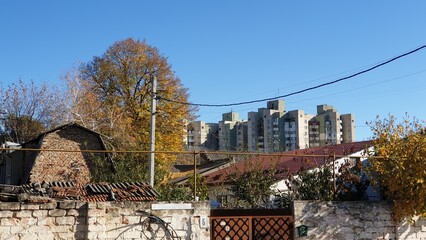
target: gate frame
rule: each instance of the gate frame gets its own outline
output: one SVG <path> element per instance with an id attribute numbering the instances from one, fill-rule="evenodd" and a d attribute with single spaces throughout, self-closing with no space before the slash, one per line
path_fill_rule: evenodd
<path id="1" fill-rule="evenodd" d="M 289 234 L 289 239 L 294 239 L 294 218 L 291 209 L 278 208 L 280 209 L 210 209 L 210 215 L 209 220 L 210 218 L 211 234 L 211 239 L 214 239 L 215 232 L 213 228 L 212 220 L 221 218 L 224 219 L 243 218 L 247 218 L 249 222 L 249 230 L 250 232 L 248 240 L 252 240 L 254 232 L 253 219 L 258 218 L 281 217 L 285 217 L 290 219 L 290 223 L 288 224 Z"/>

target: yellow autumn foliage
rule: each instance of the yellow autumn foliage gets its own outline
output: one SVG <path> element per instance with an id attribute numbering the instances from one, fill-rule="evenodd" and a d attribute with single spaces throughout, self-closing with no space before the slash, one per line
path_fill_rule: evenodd
<path id="1" fill-rule="evenodd" d="M 148 151 L 149 147 L 151 92 L 152 80 L 155 75 L 157 79 L 157 96 L 181 102 L 188 102 L 188 96 L 187 89 L 183 87 L 179 79 L 172 70 L 171 65 L 167 63 L 167 58 L 161 55 L 157 49 L 149 45 L 144 41 L 130 38 L 117 42 L 107 49 L 103 55 L 94 58 L 86 64 L 81 65 L 74 75 L 68 78 L 69 96 L 77 96 L 73 101 L 73 114 L 78 122 L 107 136 L 113 147 L 120 150 L 137 150 Z M 158 100 L 156 115 L 156 151 L 181 151 L 183 146 L 184 121 L 192 118 L 194 110 L 190 106 Z M 162 176 L 157 176 L 157 172 L 163 174 L 168 171 L 169 165 L 175 161 L 177 155 L 156 154 L 156 180 L 161 180 Z M 147 164 L 147 154 L 143 156 L 131 157 L 136 162 L 138 161 L 142 164 Z M 123 173 L 129 175 L 129 171 Z"/>
<path id="2" fill-rule="evenodd" d="M 381 120 L 378 116 L 375 121 L 370 123 L 371 128 L 374 134 L 374 155 L 370 157 L 369 162 L 370 162 L 369 171 L 373 181 L 376 185 L 381 187 L 387 199 L 393 202 L 393 216 L 395 221 L 400 221 L 404 219 L 411 219 L 412 217 L 426 214 L 426 188 L 425 184 L 426 178 L 426 132 L 424 122 L 414 118 L 412 120 L 407 114 L 400 123 L 394 116 L 390 115 L 386 118 Z"/>

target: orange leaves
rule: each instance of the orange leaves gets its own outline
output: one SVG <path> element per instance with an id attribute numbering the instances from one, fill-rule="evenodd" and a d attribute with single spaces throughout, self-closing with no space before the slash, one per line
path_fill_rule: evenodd
<path id="1" fill-rule="evenodd" d="M 78 120 L 84 122 L 86 126 L 90 127 L 110 137 L 115 147 L 122 149 L 128 149 L 149 150 L 149 140 L 151 93 L 150 93 L 152 78 L 157 76 L 157 95 L 180 101 L 187 101 L 188 97 L 187 89 L 182 86 L 179 79 L 175 75 L 165 57 L 160 54 L 158 50 L 145 42 L 129 38 L 117 42 L 107 49 L 104 54 L 81 66 L 77 75 L 80 79 L 78 86 L 73 88 L 78 90 L 79 99 L 75 102 L 74 109 L 78 110 Z M 182 138 L 183 129 L 182 124 L 182 119 L 191 119 L 192 111 L 190 107 L 159 100 L 157 104 L 156 121 L 156 150 L 162 151 L 180 151 L 183 145 Z M 169 155 L 157 154 L 156 161 L 163 170 L 176 158 Z"/>

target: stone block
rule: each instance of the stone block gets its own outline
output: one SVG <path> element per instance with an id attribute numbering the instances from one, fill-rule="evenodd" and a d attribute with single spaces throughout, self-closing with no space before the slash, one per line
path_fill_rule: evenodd
<path id="1" fill-rule="evenodd" d="M 95 202 L 88 202 L 87 204 L 87 208 L 90 209 L 96 209 L 97 205 L 97 203 Z"/>
<path id="2" fill-rule="evenodd" d="M 105 212 L 107 215 L 107 217 L 116 217 L 120 216 L 120 209 L 115 207 L 109 207 L 107 208 L 106 208 Z"/>
<path id="3" fill-rule="evenodd" d="M 367 232 L 363 232 L 358 235 L 360 239 L 372 239 L 372 233 Z"/>
<path id="4" fill-rule="evenodd" d="M 42 204 L 40 205 L 40 209 L 48 209 L 46 210 L 56 209 L 57 207 L 57 202 L 55 200 L 51 200 L 51 202 Z"/>
<path id="5" fill-rule="evenodd" d="M 65 216 L 67 217 L 56 217 L 55 221 L 57 225 L 74 225 L 75 223 L 75 217 L 69 216 Z"/>
<path id="6" fill-rule="evenodd" d="M 31 240 L 38 239 L 37 236 L 37 234 L 22 234 L 24 235 L 20 236 L 20 240 Z"/>
<path id="7" fill-rule="evenodd" d="M 66 211 L 66 216 L 75 216 L 75 217 L 80 215 L 80 212 L 78 210 L 74 209 L 70 209 Z"/>
<path id="8" fill-rule="evenodd" d="M 125 231 L 123 234 L 124 239 L 143 239 L 143 234 L 141 232 L 137 231 Z"/>
<path id="9" fill-rule="evenodd" d="M 87 239 L 98 239 L 98 233 L 96 232 L 88 232 L 87 235 Z"/>
<path id="10" fill-rule="evenodd" d="M 96 220 L 95 224 L 102 225 L 106 225 L 108 221 L 107 218 L 103 217 L 97 217 Z"/>
<path id="11" fill-rule="evenodd" d="M 0 202 L 0 210 L 20 210 L 21 208 L 21 204 L 18 202 Z"/>
<path id="12" fill-rule="evenodd" d="M 112 230 L 110 229 L 105 232 L 107 239 L 144 239 L 139 236 L 138 238 L 125 238 L 124 235 L 127 231 L 129 229 L 125 228 L 123 229 L 118 229 Z"/>
<path id="13" fill-rule="evenodd" d="M 89 217 L 87 220 L 87 224 L 89 225 L 96 224 L 97 220 L 97 217 Z"/>
<path id="14" fill-rule="evenodd" d="M 106 227 L 102 225 L 90 224 L 88 226 L 88 231 L 91 232 L 104 232 L 106 231 Z"/>
<path id="15" fill-rule="evenodd" d="M 57 240 L 62 240 L 77 239 L 76 237 L 75 239 L 75 234 L 73 233 L 58 233 L 54 234 L 54 239 Z"/>
<path id="16" fill-rule="evenodd" d="M 426 239 L 426 232 L 420 231 L 421 232 L 417 232 L 416 235 L 417 239 Z"/>
<path id="17" fill-rule="evenodd" d="M 18 233 L 23 233 L 25 231 L 23 226 L 12 226 L 11 228 L 10 226 L 7 232 L 13 235 L 20 234 Z M 6 232 L 5 229 L 0 228 L 0 232 Z"/>
<path id="18" fill-rule="evenodd" d="M 18 211 L 15 213 L 15 217 L 20 218 L 27 218 L 32 216 L 32 212 L 28 210 L 20 210 L 22 211 Z"/>
<path id="19" fill-rule="evenodd" d="M 39 218 L 48 216 L 48 210 L 35 210 L 32 212 L 32 216 L 35 217 Z"/>
<path id="20" fill-rule="evenodd" d="M 66 210 L 60 209 L 52 209 L 54 210 L 50 210 L 48 213 L 49 216 L 56 217 L 62 217 L 66 215 Z"/>
<path id="21" fill-rule="evenodd" d="M 67 226 L 63 225 L 61 226 L 57 226 L 51 227 L 51 230 L 49 230 L 53 233 L 66 233 L 73 232 L 73 227 L 71 226 Z"/>
<path id="22" fill-rule="evenodd" d="M 14 212 L 13 211 L 3 210 L 4 211 L 0 211 L 0 218 L 9 218 L 13 216 L 14 214 Z"/>
<path id="23" fill-rule="evenodd" d="M 4 231 L 0 231 L 0 239 L 15 240 L 19 240 L 19 236 L 18 235 L 14 235 L 13 233 L 13 235 L 3 232 Z M 0 229 L 1 230 L 1 227 Z"/>
<path id="24" fill-rule="evenodd" d="M 20 219 L 14 218 L 3 218 L 1 219 L 0 220 L 0 226 L 18 226 L 20 223 Z"/>
<path id="25" fill-rule="evenodd" d="M 109 203 L 105 202 L 97 202 L 96 204 L 96 208 L 99 209 L 107 209 L 105 208 L 109 207 Z"/>
<path id="26" fill-rule="evenodd" d="M 38 239 L 58 239 L 60 238 L 56 238 L 54 234 L 50 232 L 43 232 L 36 234 L 38 235 Z M 69 238 L 68 238 L 66 239 L 71 239 Z"/>
<path id="27" fill-rule="evenodd" d="M 40 226 L 54 226 L 55 224 L 55 218 L 53 217 L 39 217 L 38 220 L 37 225 Z"/>
<path id="28" fill-rule="evenodd" d="M 37 224 L 37 218 L 31 217 L 29 218 L 21 218 L 20 220 L 20 224 L 24 226 L 32 226 Z"/>
<path id="29" fill-rule="evenodd" d="M 76 206 L 76 202 L 74 201 L 60 201 L 62 202 L 58 202 L 58 208 L 63 209 L 75 209 Z"/>
<path id="30" fill-rule="evenodd" d="M 30 204 L 22 204 L 21 207 L 22 210 L 36 210 L 40 209 L 40 204 L 34 204 L 28 203 Z"/>
<path id="31" fill-rule="evenodd" d="M 37 234 L 45 232 L 50 232 L 50 230 L 51 228 L 47 226 L 32 226 L 30 227 L 26 229 L 25 228 L 25 233 Z"/>
<path id="32" fill-rule="evenodd" d="M 87 213 L 89 217 L 103 216 L 105 215 L 105 211 L 102 209 L 95 209 L 97 208 L 93 209 L 91 207 L 88 211 L 88 213 Z"/>

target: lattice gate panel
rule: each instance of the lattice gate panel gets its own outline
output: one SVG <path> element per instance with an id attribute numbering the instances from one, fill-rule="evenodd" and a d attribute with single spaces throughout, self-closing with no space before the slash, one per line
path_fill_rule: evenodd
<path id="1" fill-rule="evenodd" d="M 250 238 L 251 230 L 251 217 L 216 217 L 211 219 L 211 228 L 212 240 L 248 240 L 252 238 Z"/>
<path id="2" fill-rule="evenodd" d="M 275 216 L 271 217 L 253 217 L 253 239 L 270 240 L 275 240 L 292 239 L 292 217 L 288 216 Z"/>

